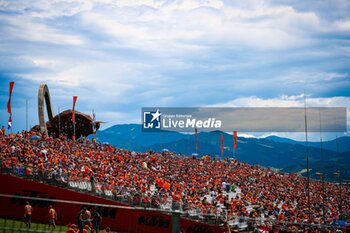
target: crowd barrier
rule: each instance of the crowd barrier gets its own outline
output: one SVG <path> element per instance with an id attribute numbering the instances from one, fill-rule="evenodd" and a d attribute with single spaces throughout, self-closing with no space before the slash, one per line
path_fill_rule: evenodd
<path id="1" fill-rule="evenodd" d="M 110 189 L 102 183 L 96 182 L 92 183 L 89 181 L 76 179 L 71 181 L 66 177 L 55 174 L 51 172 L 43 173 L 34 172 L 27 174 L 25 168 L 2 168 L 0 176 L 2 187 L 8 187 L 1 191 L 9 194 L 30 196 L 37 195 L 44 196 L 53 199 L 60 199 L 76 201 L 81 200 L 104 204 L 115 204 L 127 206 L 135 206 L 147 208 L 159 208 L 160 212 L 154 212 L 150 213 L 137 210 L 133 211 L 127 210 L 107 211 L 112 217 L 118 215 L 117 219 L 122 221 L 106 221 L 108 225 L 121 232 L 145 232 L 140 230 L 140 225 L 142 225 L 144 230 L 150 227 L 157 227 L 159 222 L 164 228 L 165 232 L 169 232 L 171 223 L 171 216 L 160 211 L 167 210 L 179 210 L 182 216 L 181 225 L 185 232 L 224 232 L 228 224 L 233 232 L 239 232 L 251 230 L 259 226 L 269 226 L 271 230 L 275 225 L 281 231 L 289 232 L 292 226 L 297 226 L 302 231 L 308 227 L 322 228 L 322 226 L 285 222 L 282 224 L 276 220 L 256 218 L 254 219 L 245 217 L 229 216 L 226 210 L 222 207 L 215 214 L 209 213 L 203 213 L 200 208 L 186 208 L 180 204 L 169 199 L 166 200 L 156 199 L 154 203 L 145 203 L 141 202 L 140 198 L 136 199 L 137 193 L 123 192 L 117 187 Z M 21 216 L 18 204 L 16 207 L 18 211 L 14 213 L 12 203 L 21 204 L 23 209 L 23 201 L 13 199 L 9 202 L 4 201 L 5 212 L 0 213 L 2 217 L 18 218 Z M 69 214 L 65 214 L 66 218 L 62 219 L 65 223 L 73 222 L 76 217 L 71 214 L 79 212 L 79 208 L 75 207 Z M 127 223 L 127 229 L 119 226 Z M 151 186 L 151 190 L 156 193 L 157 189 Z M 337 226 L 326 226 L 331 229 L 335 229 Z M 149 232 L 164 232 L 154 229 Z M 63 210 L 68 207 L 57 205 Z M 2 173 L 8 173 L 12 175 L 6 175 Z M 44 221 L 42 217 L 38 221 Z M 125 218 L 118 216 L 129 216 Z M 190 229 L 198 229 L 195 231 Z"/>
<path id="2" fill-rule="evenodd" d="M 123 206 L 129 206 L 110 199 L 102 198 L 94 195 L 90 195 L 84 192 L 78 192 L 63 188 L 57 187 L 43 183 L 21 178 L 6 174 L 0 173 L 1 193 L 16 196 L 23 196 L 45 198 L 51 199 L 53 202 L 41 201 L 30 201 L 34 209 L 32 218 L 33 222 L 38 222 L 47 223 L 48 215 L 48 206 L 53 205 L 59 215 L 61 224 L 67 224 L 76 222 L 76 215 L 83 206 L 74 204 L 68 205 L 54 201 L 57 200 L 82 201 L 89 203 L 94 203 Z M 171 220 L 171 215 L 160 211 L 152 211 L 145 209 L 127 209 L 107 207 L 102 207 L 101 211 L 103 215 L 103 225 L 111 228 L 112 230 L 120 232 L 153 232 L 166 233 L 171 232 L 172 221 Z M 8 218 L 21 220 L 24 210 L 25 200 L 14 197 L 10 198 L 1 197 L 1 207 L 0 218 Z M 181 218 L 180 223 L 181 231 L 186 232 L 217 233 L 221 233 L 225 232 L 225 228 L 219 226 L 215 226 L 192 220 L 185 218 Z"/>

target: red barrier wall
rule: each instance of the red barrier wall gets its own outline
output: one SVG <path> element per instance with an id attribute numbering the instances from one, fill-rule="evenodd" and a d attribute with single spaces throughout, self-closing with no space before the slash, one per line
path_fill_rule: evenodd
<path id="1" fill-rule="evenodd" d="M 55 203 L 54 199 L 73 201 L 96 203 L 125 206 L 125 205 L 114 201 L 86 194 L 52 186 L 0 173 L 0 193 L 3 194 L 17 195 L 53 199 L 52 203 L 45 201 L 39 201 L 31 200 L 30 202 L 34 209 L 32 219 L 33 222 L 48 222 L 48 205 L 53 205 L 58 214 L 58 224 L 76 223 L 77 214 L 82 205 L 73 204 Z M 110 208 L 103 207 L 101 210 L 102 218 L 103 216 L 102 228 L 109 226 L 112 230 L 120 232 L 150 233 L 153 232 L 166 233 L 171 232 L 171 215 L 158 212 L 142 210 L 134 210 Z M 0 197 L 0 217 L 17 219 L 21 219 L 24 213 L 25 199 Z M 224 229 L 219 227 L 201 223 L 192 220 L 181 218 L 181 231 L 191 233 L 221 233 L 225 231 Z"/>

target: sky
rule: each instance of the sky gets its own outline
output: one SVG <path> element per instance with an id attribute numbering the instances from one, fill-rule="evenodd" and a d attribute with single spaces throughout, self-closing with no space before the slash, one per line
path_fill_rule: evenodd
<path id="1" fill-rule="evenodd" d="M 37 93 L 40 84 L 45 83 L 49 86 L 54 112 L 72 108 L 72 96 L 78 95 L 76 110 L 91 114 L 93 108 L 98 119 L 108 123 L 103 124 L 102 129 L 121 123 L 141 123 L 141 107 L 195 107 L 212 106 L 235 107 L 303 107 L 303 92 L 307 93 L 307 107 L 347 107 L 349 119 L 350 96 L 350 0 L 303 1 L 295 0 L 247 0 L 243 1 L 221 0 L 71 0 L 52 1 L 42 0 L 0 0 L 0 125 L 7 125 L 8 115 L 6 109 L 9 81 L 15 81 L 12 99 L 13 131 L 26 129 L 25 105 L 28 100 L 29 127 L 38 124 L 37 107 Z M 287 133 L 279 135 L 294 137 Z"/>

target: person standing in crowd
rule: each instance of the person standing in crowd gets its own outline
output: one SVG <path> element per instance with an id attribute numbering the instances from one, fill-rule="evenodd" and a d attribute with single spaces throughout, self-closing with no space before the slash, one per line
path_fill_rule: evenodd
<path id="1" fill-rule="evenodd" d="M 91 221 L 91 213 L 85 206 L 79 213 L 78 221 L 78 225 L 80 232 L 83 232 L 84 225 L 85 227 L 86 225 L 90 227 Z"/>
<path id="2" fill-rule="evenodd" d="M 1 128 L 0 135 L 5 135 L 5 127 L 3 125 Z"/>
<path id="3" fill-rule="evenodd" d="M 92 221 L 94 232 L 97 233 L 99 232 L 99 230 L 102 220 L 101 213 L 100 215 L 98 207 L 95 207 L 93 212 L 92 215 Z"/>
<path id="4" fill-rule="evenodd" d="M 90 178 L 91 188 L 91 192 L 94 192 L 95 190 L 95 179 L 93 174 L 91 171 Z"/>
<path id="5" fill-rule="evenodd" d="M 202 212 L 207 213 L 209 208 L 212 214 L 223 212 L 226 220 L 226 212 L 222 211 L 222 204 L 225 204 L 229 216 L 242 216 L 242 223 L 245 217 L 265 216 L 267 220 L 286 222 L 294 222 L 301 224 L 308 221 L 308 201 L 304 198 L 307 179 L 296 173 L 289 174 L 274 171 L 269 168 L 246 164 L 235 160 L 229 163 L 218 160 L 206 159 L 195 159 L 178 156 L 169 152 L 162 155 L 153 152 L 140 154 L 122 149 L 103 146 L 99 144 L 83 144 L 69 140 L 61 135 L 61 139 L 47 138 L 43 135 L 33 132 L 24 136 L 20 134 L 8 134 L 0 137 L 0 162 L 3 172 L 18 174 L 17 169 L 31 168 L 31 173 L 36 174 L 36 169 L 43 172 L 42 180 L 50 180 L 51 174 L 55 171 L 68 180 L 77 181 L 83 180 L 88 181 L 92 170 L 98 193 L 102 194 L 106 191 L 110 191 L 121 199 L 129 200 L 135 195 L 148 200 L 150 191 L 154 192 L 152 198 L 154 206 L 168 206 L 169 202 L 181 200 L 186 204 L 189 211 Z M 350 187 L 342 186 L 342 195 L 339 195 L 340 185 L 336 183 L 325 183 L 310 179 L 310 204 L 311 224 L 323 224 L 323 217 L 328 221 L 340 215 L 338 204 L 342 203 L 342 211 L 350 209 L 350 203 L 348 199 L 340 197 L 350 196 Z M 234 184 L 235 196 L 229 203 L 225 202 L 224 184 Z M 82 232 L 84 226 L 83 215 L 79 212 L 77 219 Z M 322 198 L 320 192 L 323 188 L 327 198 Z M 324 202 L 325 217 L 320 209 Z M 202 201 L 210 192 L 210 197 L 206 202 Z M 30 138 L 35 135 L 39 135 L 40 140 Z M 149 169 L 141 169 L 144 162 Z M 298 225 L 298 229 L 303 230 L 303 227 Z"/>
<path id="6" fill-rule="evenodd" d="M 84 226 L 88 226 L 91 227 L 91 212 L 86 208 L 84 213 L 82 217 L 83 217 L 83 222 Z"/>
<path id="7" fill-rule="evenodd" d="M 51 225 L 52 227 L 53 231 L 56 227 L 57 216 L 57 212 L 55 210 L 52 206 L 51 204 L 49 207 L 49 225 L 48 229 L 50 230 Z"/>
<path id="8" fill-rule="evenodd" d="M 84 225 L 83 220 L 83 212 L 84 214 L 86 209 L 85 207 L 83 208 L 78 212 L 77 217 L 77 223 L 79 231 L 82 232 L 83 230 Z"/>
<path id="9" fill-rule="evenodd" d="M 235 184 L 233 182 L 230 189 L 230 192 L 234 192 L 235 190 Z"/>
<path id="10" fill-rule="evenodd" d="M 31 220 L 33 209 L 31 205 L 30 205 L 28 201 L 26 201 L 26 204 L 24 208 L 24 221 L 28 229 L 30 229 L 31 225 Z"/>

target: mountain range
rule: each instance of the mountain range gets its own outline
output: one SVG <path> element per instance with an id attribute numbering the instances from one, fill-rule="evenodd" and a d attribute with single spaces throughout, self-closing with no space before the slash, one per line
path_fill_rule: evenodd
<path id="1" fill-rule="evenodd" d="M 174 152 L 178 154 L 191 155 L 195 153 L 199 155 L 209 155 L 213 158 L 233 157 L 238 160 L 253 165 L 259 165 L 276 169 L 286 172 L 299 172 L 305 175 L 306 167 L 306 151 L 305 142 L 296 141 L 291 139 L 274 136 L 270 136 L 266 138 L 252 138 L 238 137 L 236 151 L 233 150 L 233 135 L 219 131 L 207 132 L 202 132 L 198 133 L 198 152 L 195 148 L 195 135 L 176 132 L 142 132 L 141 125 L 135 124 L 122 124 L 116 125 L 98 132 L 97 139 L 99 142 L 108 143 L 117 147 L 139 152 L 150 151 L 161 151 L 165 149 Z M 325 180 L 336 180 L 333 174 L 336 171 L 340 171 L 342 179 L 346 180 L 350 179 L 350 137 L 340 137 L 336 140 L 328 141 L 322 143 L 322 150 L 319 142 L 309 142 L 308 151 L 310 174 L 310 178 L 317 178 L 314 173 L 319 172 L 325 173 Z M 222 154 L 220 137 L 221 133 L 224 137 L 225 146 Z"/>

